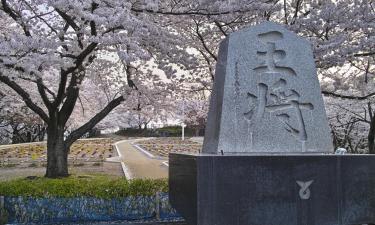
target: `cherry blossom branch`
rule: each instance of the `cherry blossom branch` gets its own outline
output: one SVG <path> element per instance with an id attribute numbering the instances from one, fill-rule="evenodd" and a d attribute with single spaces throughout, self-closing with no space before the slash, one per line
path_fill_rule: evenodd
<path id="1" fill-rule="evenodd" d="M 82 34 L 80 33 L 80 29 L 78 25 L 75 23 L 74 19 L 64 12 L 60 10 L 57 8 L 55 8 L 56 12 L 67 22 L 67 24 L 73 28 L 77 34 L 77 40 L 78 44 L 81 49 L 83 48 L 83 44 L 81 38 L 82 40 Z"/>
<path id="2" fill-rule="evenodd" d="M 56 35 L 57 34 L 59 33 L 42 17 L 44 16 L 52 13 L 53 11 L 41 14 L 38 14 L 27 1 L 23 1 L 26 6 L 27 4 L 27 6 L 34 14 L 34 16 L 28 19 L 32 19 L 36 17 L 37 18 L 44 22 L 44 24 L 50 28 L 52 32 L 53 31 Z"/>
<path id="3" fill-rule="evenodd" d="M 45 87 L 41 78 L 38 78 L 36 82 L 38 90 L 39 93 L 41 97 L 43 102 L 49 110 L 52 106 L 52 105 L 47 95 L 44 87 Z"/>
<path id="4" fill-rule="evenodd" d="M 42 83 L 40 84 L 42 84 L 44 89 L 55 99 L 56 97 L 55 93 L 47 87 Z M 37 83 L 37 81 L 26 77 L 19 77 L 20 79 L 35 83 L 36 85 Z"/>
<path id="5" fill-rule="evenodd" d="M 339 94 L 332 92 L 326 91 L 322 91 L 321 93 L 327 96 L 337 97 L 345 99 L 360 100 L 366 100 L 371 97 L 374 96 L 375 96 L 375 92 L 364 96 L 359 96 L 345 95 Z"/>
<path id="6" fill-rule="evenodd" d="M 225 32 L 227 31 L 224 31 L 223 27 L 226 25 L 221 25 L 219 21 L 215 20 L 214 22 L 215 24 L 223 35 L 225 36 L 229 35 Z"/>
<path id="7" fill-rule="evenodd" d="M 178 12 L 174 11 L 150 10 L 152 9 L 142 9 L 134 7 L 133 8 L 132 6 L 131 11 L 139 13 L 145 12 L 153 14 L 169 15 L 180 16 L 184 15 L 197 16 L 216 16 L 232 14 L 237 13 L 244 13 L 252 11 L 250 10 L 252 9 L 244 10 L 240 10 L 242 9 L 237 10 L 233 10 L 225 11 L 219 12 L 221 11 L 213 12 L 205 11 L 197 9 L 198 10 L 194 10 L 188 11 L 190 10 Z M 251 2 L 247 3 L 249 4 L 253 3 Z"/>
<path id="8" fill-rule="evenodd" d="M 125 100 L 123 96 L 119 96 L 108 103 L 106 107 L 104 108 L 92 118 L 82 126 L 75 130 L 66 138 L 65 142 L 67 146 L 69 146 L 87 132 L 93 128 L 106 116 L 115 108 L 119 105 Z"/>
<path id="9" fill-rule="evenodd" d="M 79 96 L 79 86 L 84 77 L 84 73 L 85 72 L 81 71 L 82 75 L 78 74 L 81 72 L 73 73 L 73 74 L 69 85 L 66 91 L 66 98 L 64 104 L 63 104 L 59 113 L 60 117 L 59 118 L 61 122 L 61 123 L 65 124 L 69 118 L 74 108 L 76 102 Z"/>
<path id="10" fill-rule="evenodd" d="M 76 57 L 75 66 L 71 67 L 66 70 L 65 70 L 62 72 L 68 74 L 73 72 L 82 65 L 83 62 L 86 58 L 89 55 L 93 52 L 98 45 L 98 43 L 93 43 L 95 42 L 91 43 L 77 56 Z"/>
<path id="11" fill-rule="evenodd" d="M 31 36 L 31 34 L 27 27 L 27 26 L 23 21 L 21 16 L 12 9 L 11 9 L 6 0 L 1 0 L 1 2 L 3 6 L 3 11 L 9 15 L 13 20 L 21 26 L 26 36 Z"/>
<path id="12" fill-rule="evenodd" d="M 204 38 L 200 32 L 199 29 L 199 24 L 198 22 L 194 20 L 194 21 L 196 25 L 196 29 L 195 29 L 197 36 L 201 42 L 204 48 L 211 57 L 216 61 L 217 61 L 217 56 L 211 52 L 211 51 L 206 44 Z"/>
<path id="13" fill-rule="evenodd" d="M 359 53 L 353 55 L 356 57 L 372 56 L 375 55 L 375 52 L 368 52 L 364 53 Z"/>
<path id="14" fill-rule="evenodd" d="M 64 97 L 65 93 L 65 89 L 68 77 L 68 75 L 61 70 L 60 73 L 60 81 L 57 93 L 57 95 L 54 102 L 52 104 L 56 107 L 61 103 Z"/>
<path id="15" fill-rule="evenodd" d="M 4 76 L 0 71 L 0 81 L 7 85 L 14 90 L 17 94 L 21 96 L 26 105 L 37 114 L 46 122 L 50 121 L 48 115 L 44 112 L 42 108 L 41 108 L 36 104 L 34 103 L 30 97 L 30 95 L 20 86 L 17 83 L 6 76 Z"/>

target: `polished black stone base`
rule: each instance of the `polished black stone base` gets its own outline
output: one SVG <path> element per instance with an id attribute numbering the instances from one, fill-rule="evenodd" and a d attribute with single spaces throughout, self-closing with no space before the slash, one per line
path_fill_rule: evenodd
<path id="1" fill-rule="evenodd" d="M 333 225 L 375 223 L 375 155 L 247 155 L 237 156 L 169 154 L 169 176 L 170 200 L 175 209 L 184 216 L 189 225 Z"/>

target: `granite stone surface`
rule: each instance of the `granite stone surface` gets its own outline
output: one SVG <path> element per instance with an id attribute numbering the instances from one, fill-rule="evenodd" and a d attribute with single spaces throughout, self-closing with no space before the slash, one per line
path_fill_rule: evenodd
<path id="1" fill-rule="evenodd" d="M 215 154 L 219 152 L 228 153 L 328 153 L 333 152 L 333 147 L 314 61 L 310 43 L 279 25 L 268 21 L 257 26 L 247 28 L 231 34 L 221 43 L 216 70 L 214 86 L 210 106 L 203 149 L 203 153 Z"/>
<path id="2" fill-rule="evenodd" d="M 354 225 L 375 223 L 375 155 L 323 155 L 319 154 L 311 155 L 302 154 L 278 156 L 269 154 L 259 155 L 192 155 L 175 153 L 169 156 L 170 172 L 169 176 L 170 200 L 173 206 L 185 219 L 188 225 L 331 225 Z"/>

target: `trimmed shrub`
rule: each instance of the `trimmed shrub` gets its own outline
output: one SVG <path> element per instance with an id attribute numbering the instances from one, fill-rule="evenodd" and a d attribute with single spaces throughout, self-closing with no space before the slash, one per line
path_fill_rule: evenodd
<path id="1" fill-rule="evenodd" d="M 129 181 L 123 178 L 116 178 L 100 175 L 96 175 L 94 176 L 71 176 L 66 178 L 56 179 L 52 179 L 41 177 L 34 177 L 33 179 L 25 178 L 8 181 L 0 182 L 0 195 L 5 196 L 41 197 L 92 197 L 108 199 L 112 198 L 132 196 L 148 196 L 155 195 L 156 192 L 168 192 L 168 183 L 166 179 L 153 180 L 143 179 L 137 179 Z"/>

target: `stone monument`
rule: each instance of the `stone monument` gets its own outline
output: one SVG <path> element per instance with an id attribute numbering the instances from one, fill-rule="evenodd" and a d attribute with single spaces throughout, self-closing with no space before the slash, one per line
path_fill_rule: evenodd
<path id="1" fill-rule="evenodd" d="M 215 153 L 219 150 L 225 153 L 288 152 L 324 152 L 328 153 L 333 151 L 333 147 L 318 80 L 313 56 L 310 45 L 307 41 L 290 32 L 278 25 L 266 22 L 258 26 L 233 33 L 221 43 L 216 71 L 215 82 L 212 94 L 207 126 L 207 134 L 204 140 L 203 153 Z"/>
<path id="2" fill-rule="evenodd" d="M 375 155 L 334 155 L 332 143 L 310 44 L 306 41 L 279 25 L 269 22 L 233 33 L 221 43 L 215 78 L 202 154 L 169 154 L 169 182 L 171 203 L 185 218 L 189 225 L 335 225 L 371 223 L 375 223 Z"/>

